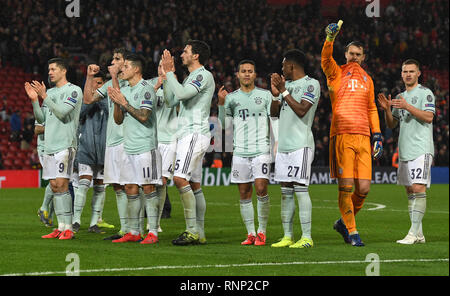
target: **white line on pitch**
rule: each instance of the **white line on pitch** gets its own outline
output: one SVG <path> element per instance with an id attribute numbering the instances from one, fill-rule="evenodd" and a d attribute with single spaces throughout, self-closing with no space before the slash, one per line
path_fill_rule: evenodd
<path id="1" fill-rule="evenodd" d="M 81 270 L 78 272 L 83 273 L 114 272 L 133 271 L 153 270 L 176 269 L 193 269 L 216 268 L 250 267 L 272 266 L 293 265 L 316 265 L 339 264 L 358 264 L 373 263 L 374 261 L 354 260 L 352 261 L 315 261 L 307 262 L 309 261 L 297 262 L 278 262 L 257 263 L 235 264 L 198 265 L 174 266 L 166 265 L 168 266 L 150 266 L 146 267 L 124 268 L 99 269 Z M 382 263 L 394 263 L 417 262 L 448 262 L 449 258 L 437 258 L 433 259 L 389 259 L 376 261 Z M 66 271 L 50 271 L 48 272 L 40 272 L 22 273 L 4 274 L 0 276 L 37 276 L 61 274 L 66 274 Z"/>

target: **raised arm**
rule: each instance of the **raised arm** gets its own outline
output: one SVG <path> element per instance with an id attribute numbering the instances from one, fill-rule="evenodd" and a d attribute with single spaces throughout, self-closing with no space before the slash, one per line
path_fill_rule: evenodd
<path id="1" fill-rule="evenodd" d="M 218 93 L 218 112 L 219 110 L 218 117 L 222 127 L 222 129 L 225 129 L 225 118 L 226 114 L 225 105 L 226 97 L 228 94 L 223 85 L 219 90 Z"/>
<path id="2" fill-rule="evenodd" d="M 334 23 L 328 25 L 325 30 L 327 36 L 322 49 L 321 56 L 321 67 L 327 78 L 328 83 L 330 86 L 330 82 L 337 78 L 340 69 L 333 57 L 333 48 L 334 40 L 340 30 L 343 21 L 339 21 L 338 24 Z"/>
<path id="3" fill-rule="evenodd" d="M 177 99 L 181 101 L 190 99 L 196 95 L 200 90 L 198 86 L 192 83 L 189 83 L 185 86 L 179 83 L 174 73 L 175 69 L 173 58 L 168 50 L 164 50 L 161 61 L 163 75 L 165 75 L 167 79 L 167 82 L 165 82 L 165 86 L 173 92 Z"/>
<path id="4" fill-rule="evenodd" d="M 391 102 L 391 95 L 389 95 L 387 99 L 383 93 L 379 93 L 381 94 L 378 94 L 378 102 L 380 107 L 384 110 L 385 114 L 385 121 L 388 128 L 393 129 L 397 126 L 398 122 L 394 117 L 391 110 L 392 103 Z"/>
<path id="5" fill-rule="evenodd" d="M 34 89 L 28 81 L 24 85 L 25 90 L 32 103 L 34 116 L 37 122 L 42 124 L 45 120 L 45 116 L 39 104 L 38 95 L 38 94 Z"/>
<path id="6" fill-rule="evenodd" d="M 89 65 L 88 64 L 86 80 L 84 87 L 83 94 L 83 103 L 86 104 L 91 104 L 96 102 L 102 99 L 103 97 L 98 93 L 94 91 L 92 82 L 95 74 L 99 72 L 100 68 L 98 65 L 93 64 Z"/>

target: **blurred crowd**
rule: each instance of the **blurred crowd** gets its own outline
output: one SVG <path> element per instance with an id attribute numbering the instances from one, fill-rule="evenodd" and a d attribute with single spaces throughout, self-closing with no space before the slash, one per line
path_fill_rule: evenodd
<path id="1" fill-rule="evenodd" d="M 268 75 L 273 72 L 281 72 L 282 53 L 291 48 L 302 49 L 308 57 L 307 73 L 320 81 L 322 89 L 313 127 L 316 144 L 314 166 L 328 166 L 329 129 L 331 121 L 331 106 L 325 78 L 320 66 L 320 53 L 325 37 L 324 29 L 329 22 L 336 22 L 338 19 L 322 17 L 320 1 L 311 1 L 305 5 L 294 5 L 282 7 L 271 6 L 262 0 L 207 0 L 203 1 L 111 0 L 81 1 L 80 18 L 69 18 L 65 15 L 66 1 L 5 0 L 0 13 L 0 66 L 6 62 L 46 78 L 47 60 L 55 56 L 68 57 L 70 62 L 69 81 L 83 87 L 87 64 L 96 63 L 105 69 L 112 58 L 112 49 L 120 47 L 142 54 L 147 60 L 146 79 L 156 76 L 158 63 L 163 49 L 169 48 L 176 58 L 177 76 L 182 80 L 187 73 L 180 64 L 180 55 L 187 39 L 202 39 L 210 45 L 212 54 L 206 66 L 213 74 L 218 88 L 223 85 L 230 91 L 239 87 L 234 75 L 237 63 L 243 59 L 255 60 L 258 75 L 257 86 L 267 89 L 269 85 Z M 365 15 L 366 2 L 350 6 L 337 3 L 337 15 L 344 20 L 344 26 L 336 40 L 334 48 L 334 56 L 339 65 L 344 63 L 344 46 L 354 39 L 365 43 L 367 60 L 364 67 L 374 80 L 376 94 L 380 92 L 396 94 L 404 90 L 400 75 L 401 63 L 408 58 L 414 58 L 421 62 L 423 70 L 427 70 L 448 73 L 449 34 L 448 0 L 426 1 L 412 1 L 400 0 L 391 2 L 381 10 L 380 18 L 370 18 Z M 431 89 L 436 97 L 436 114 L 434 122 L 434 137 L 436 150 L 435 165 L 448 166 L 448 147 L 449 133 L 448 110 L 449 96 L 448 83 L 444 85 L 441 78 L 428 75 L 419 81 Z M 384 137 L 384 155 L 375 165 L 390 166 L 397 145 L 398 129 L 391 130 L 385 127 L 383 114 L 380 110 L 380 120 Z M 230 166 L 231 158 L 229 153 L 212 153 L 207 154 L 204 166 L 211 166 L 216 159 L 222 159 L 224 166 Z M 215 93 L 210 116 L 217 116 L 217 96 Z"/>

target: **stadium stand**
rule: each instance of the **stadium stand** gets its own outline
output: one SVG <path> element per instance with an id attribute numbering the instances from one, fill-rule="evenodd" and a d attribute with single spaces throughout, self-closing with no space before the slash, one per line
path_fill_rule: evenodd
<path id="1" fill-rule="evenodd" d="M 221 1 L 206 0 L 201 6 L 198 1 L 157 1 L 151 0 L 133 1 L 103 0 L 82 2 L 80 18 L 69 18 L 65 16 L 65 1 L 7 1 L 0 13 L 0 150 L 3 169 L 16 169 L 36 167 L 31 160 L 36 143 L 35 136 L 27 149 L 21 150 L 20 139 L 12 139 L 9 120 L 13 111 L 20 110 L 22 122 L 33 109 L 23 89 L 24 82 L 32 80 L 47 81 L 46 64 L 48 59 L 58 55 L 70 59 L 69 81 L 83 87 L 86 68 L 89 63 L 98 63 L 104 68 L 109 64 L 112 48 L 123 47 L 146 56 L 148 65 L 145 79 L 156 76 L 156 65 L 163 49 L 169 48 L 178 58 L 186 39 L 201 39 L 211 45 L 212 55 L 207 65 L 214 74 L 218 89 L 223 84 L 230 90 L 238 88 L 234 76 L 235 66 L 241 59 L 248 58 L 256 61 L 258 75 L 257 86 L 268 88 L 268 73 L 280 71 L 281 56 L 285 50 L 296 47 L 307 52 L 310 75 L 320 80 L 322 96 L 317 111 L 313 129 L 316 142 L 314 166 L 328 166 L 328 142 L 331 108 L 324 76 L 320 67 L 320 53 L 324 38 L 324 28 L 330 22 L 337 21 L 337 17 L 344 20 L 345 26 L 335 44 L 334 55 L 339 64 L 343 63 L 344 46 L 354 39 L 362 41 L 368 50 L 366 66 L 375 83 L 375 93 L 382 92 L 395 94 L 403 90 L 400 75 L 401 62 L 407 58 L 415 58 L 422 63 L 422 84 L 432 89 L 436 97 L 437 110 L 434 122 L 434 137 L 436 149 L 435 166 L 448 166 L 448 151 L 449 131 L 448 116 L 449 90 L 448 71 L 449 35 L 448 0 L 418 1 L 401 0 L 397 1 L 382 0 L 381 18 L 370 18 L 365 15 L 366 1 L 294 1 L 284 0 L 282 4 L 295 3 L 295 5 L 279 5 L 280 1 L 237 0 Z M 380 166 L 389 166 L 396 147 L 398 130 L 388 130 L 381 119 L 385 143 L 384 156 L 375 163 Z M 211 166 L 214 160 L 214 151 L 205 157 L 205 166 Z M 223 166 L 230 166 L 230 153 L 222 153 Z M 211 116 L 217 116 L 217 96 L 215 95 L 211 110 Z M 177 75 L 181 80 L 185 74 L 177 59 Z"/>

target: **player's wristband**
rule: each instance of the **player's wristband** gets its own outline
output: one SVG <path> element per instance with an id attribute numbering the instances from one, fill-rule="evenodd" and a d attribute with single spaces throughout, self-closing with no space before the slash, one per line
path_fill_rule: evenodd
<path id="1" fill-rule="evenodd" d="M 286 90 L 282 93 L 282 97 L 284 98 L 288 95 L 290 94 L 288 90 Z"/>
<path id="2" fill-rule="evenodd" d="M 272 96 L 272 101 L 279 101 L 279 97 L 277 96 L 278 97 Z"/>

